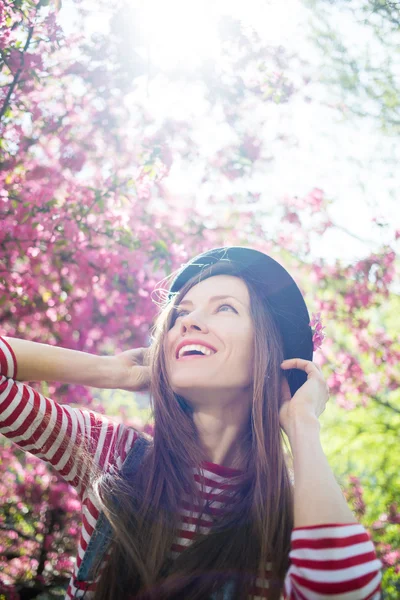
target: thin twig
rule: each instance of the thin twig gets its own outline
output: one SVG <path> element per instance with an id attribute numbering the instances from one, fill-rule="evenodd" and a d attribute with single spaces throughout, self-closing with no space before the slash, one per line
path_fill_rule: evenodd
<path id="1" fill-rule="evenodd" d="M 376 397 L 371 395 L 371 396 L 368 397 L 370 398 L 378 404 L 387 408 L 398 414 L 400 414 L 400 409 L 399 409 L 388 402 L 387 401 L 385 402 Z"/>
<path id="2" fill-rule="evenodd" d="M 21 58 L 21 64 L 15 75 L 0 112 L 0 121 L 7 109 L 12 95 L 17 84 L 20 76 L 22 72 L 24 63 L 24 54 L 28 48 L 34 31 L 34 26 L 30 26 L 28 33 L 28 37 L 23 50 Z"/>
<path id="3" fill-rule="evenodd" d="M 335 222 L 334 227 L 337 229 L 342 231 L 348 235 L 361 242 L 369 245 L 372 244 L 376 244 L 376 240 L 374 240 L 363 238 L 352 232 L 345 227 L 336 223 Z"/>

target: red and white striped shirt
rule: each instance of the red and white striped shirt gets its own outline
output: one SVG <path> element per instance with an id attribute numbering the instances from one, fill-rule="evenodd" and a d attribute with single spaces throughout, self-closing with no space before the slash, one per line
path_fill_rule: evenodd
<path id="1" fill-rule="evenodd" d="M 66 600 L 82 597 L 83 592 L 73 584 L 99 515 L 99 511 L 93 491 L 87 483 L 86 473 L 79 472 L 74 450 L 81 438 L 90 439 L 94 459 L 101 469 L 120 468 L 128 453 L 138 436 L 135 430 L 122 424 L 115 423 L 105 416 L 89 410 L 60 405 L 24 384 L 15 380 L 17 372 L 16 358 L 12 350 L 5 340 L 0 337 L 0 432 L 23 449 L 48 462 L 59 472 L 64 479 L 76 488 L 82 501 L 82 523 L 78 545 L 78 554 L 73 575 L 66 593 Z M 293 529 L 291 539 L 290 566 L 285 579 L 283 598 L 287 600 L 380 600 L 381 563 L 377 558 L 373 544 L 368 533 L 361 524 L 327 524 Z M 171 556 L 175 557 L 192 542 L 198 524 L 201 533 L 208 533 L 211 519 L 204 514 L 200 520 L 189 516 L 189 507 L 183 500 L 180 510 L 180 529 L 171 550 Z M 212 463 L 206 462 L 202 466 L 207 482 L 204 498 L 212 498 L 223 489 L 229 493 L 229 481 L 238 471 Z M 256 592 L 259 599 L 268 598 L 268 577 L 256 581 Z M 223 509 L 222 503 L 213 502 L 214 514 Z M 198 469 L 194 470 L 194 477 L 200 488 Z M 90 589 L 84 599 L 91 597 Z"/>

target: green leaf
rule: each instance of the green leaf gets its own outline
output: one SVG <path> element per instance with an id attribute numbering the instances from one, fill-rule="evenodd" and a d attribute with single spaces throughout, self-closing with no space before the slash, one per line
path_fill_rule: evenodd
<path id="1" fill-rule="evenodd" d="M 154 245 L 155 245 L 155 250 L 162 253 L 163 254 L 169 254 L 168 246 L 167 245 L 164 240 L 157 240 Z"/>

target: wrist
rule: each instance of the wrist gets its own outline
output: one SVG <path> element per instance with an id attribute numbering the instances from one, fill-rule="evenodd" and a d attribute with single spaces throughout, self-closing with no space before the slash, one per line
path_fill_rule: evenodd
<path id="1" fill-rule="evenodd" d="M 305 438 L 309 439 L 315 437 L 319 437 L 321 425 L 318 417 L 314 414 L 304 411 L 297 411 L 291 418 L 287 433 L 288 438 L 292 446 L 296 444 L 296 441 Z"/>
<path id="2" fill-rule="evenodd" d="M 118 378 L 117 367 L 113 356 L 96 356 L 97 360 L 96 381 L 92 383 L 92 387 L 96 387 L 106 389 L 115 389 L 118 387 L 116 383 Z"/>

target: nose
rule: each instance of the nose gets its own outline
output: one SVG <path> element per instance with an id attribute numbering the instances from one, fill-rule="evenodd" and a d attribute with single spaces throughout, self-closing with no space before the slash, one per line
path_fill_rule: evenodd
<path id="1" fill-rule="evenodd" d="M 181 333 L 189 331 L 200 331 L 207 332 L 208 328 L 205 322 L 200 319 L 199 315 L 197 315 L 193 312 L 185 316 L 181 317 L 180 322 L 180 329 Z"/>

